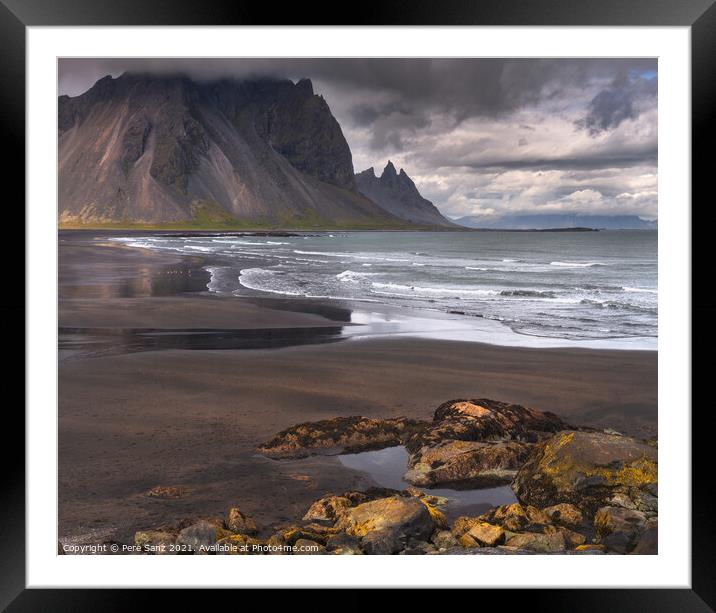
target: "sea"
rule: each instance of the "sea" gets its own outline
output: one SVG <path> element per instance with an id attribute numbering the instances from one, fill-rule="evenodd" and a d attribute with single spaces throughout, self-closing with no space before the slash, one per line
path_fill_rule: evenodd
<path id="1" fill-rule="evenodd" d="M 405 320 L 427 335 L 521 346 L 566 346 L 656 350 L 658 332 L 658 294 L 657 231 L 606 230 L 590 232 L 360 232 L 307 233 L 285 236 L 153 234 L 114 237 L 110 240 L 155 251 L 203 256 L 210 278 L 206 291 L 223 296 L 278 296 L 300 299 L 338 300 L 354 305 L 355 323 Z M 411 333 L 410 325 L 394 329 L 399 333 Z M 440 322 L 433 328 L 424 322 Z"/>

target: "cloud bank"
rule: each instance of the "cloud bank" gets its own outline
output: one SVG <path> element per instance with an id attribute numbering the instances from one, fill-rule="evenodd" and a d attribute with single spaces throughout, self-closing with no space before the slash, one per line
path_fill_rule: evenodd
<path id="1" fill-rule="evenodd" d="M 352 149 L 356 172 L 372 166 L 379 172 L 389 159 L 410 174 L 425 197 L 433 201 L 444 214 L 485 216 L 563 212 L 593 214 L 633 214 L 652 219 L 657 217 L 657 63 L 656 59 L 312 59 L 87 59 L 59 59 L 59 91 L 73 96 L 83 92 L 102 76 L 130 71 L 157 74 L 185 74 L 199 80 L 268 76 L 295 79 L 307 77 L 313 80 L 315 91 L 326 98 Z"/>

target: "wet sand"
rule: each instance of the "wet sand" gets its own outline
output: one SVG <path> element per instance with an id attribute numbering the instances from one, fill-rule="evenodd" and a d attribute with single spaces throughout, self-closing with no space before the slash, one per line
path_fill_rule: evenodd
<path id="1" fill-rule="evenodd" d="M 369 476 L 341 465 L 337 458 L 312 458 L 296 461 L 272 461 L 256 455 L 255 447 L 277 431 L 299 422 L 344 415 L 429 417 L 440 403 L 458 397 L 491 397 L 554 412 L 572 423 L 613 428 L 633 435 L 656 435 L 657 411 L 657 352 L 574 349 L 531 349 L 404 337 L 356 338 L 314 345 L 310 334 L 299 343 L 272 349 L 166 349 L 91 356 L 80 351 L 59 362 L 59 485 L 60 539 L 131 539 L 133 531 L 181 518 L 221 514 L 236 504 L 265 526 L 300 516 L 311 501 L 326 492 L 369 486 Z M 60 326 L 80 328 L 225 329 L 340 329 L 350 318 L 344 307 L 296 301 L 217 298 L 199 293 L 206 281 L 196 263 L 128 249 L 91 246 L 70 236 L 60 246 Z M 188 494 L 175 500 L 146 497 L 147 490 L 157 485 L 186 487 Z"/>

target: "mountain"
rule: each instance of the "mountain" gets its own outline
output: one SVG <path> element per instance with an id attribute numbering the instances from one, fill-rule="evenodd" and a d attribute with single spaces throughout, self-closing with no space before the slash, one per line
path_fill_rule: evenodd
<path id="1" fill-rule="evenodd" d="M 617 215 L 613 216 L 599 215 L 552 214 L 545 214 L 541 215 L 518 215 L 487 219 L 467 216 L 455 219 L 454 222 L 466 227 L 484 229 L 508 229 L 512 230 L 539 229 L 574 228 L 578 227 L 598 229 L 657 229 L 657 222 L 644 220 L 634 215 Z"/>
<path id="2" fill-rule="evenodd" d="M 395 216 L 414 223 L 444 226 L 454 226 L 454 224 L 445 218 L 431 202 L 421 196 L 414 183 L 402 168 L 398 174 L 393 164 L 389 161 L 380 177 L 376 176 L 372 167 L 360 173 L 355 176 L 358 191 L 378 204 L 384 209 Z"/>
<path id="3" fill-rule="evenodd" d="M 358 191 L 349 147 L 323 96 L 315 95 L 310 79 L 297 81 L 266 79 L 197 82 L 183 76 L 160 76 L 126 73 L 118 78 L 104 77 L 83 95 L 58 98 L 59 174 L 60 225 L 143 225 L 209 227 L 405 227 L 410 225 L 387 212 Z"/>

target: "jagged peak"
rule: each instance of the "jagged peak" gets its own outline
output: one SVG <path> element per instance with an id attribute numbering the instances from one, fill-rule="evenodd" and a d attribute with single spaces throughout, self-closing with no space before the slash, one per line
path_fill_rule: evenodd
<path id="1" fill-rule="evenodd" d="M 365 176 L 373 178 L 376 178 L 374 167 L 370 167 L 357 174 L 360 176 Z"/>
<path id="2" fill-rule="evenodd" d="M 302 93 L 305 93 L 311 96 L 314 95 L 313 85 L 311 79 L 307 78 L 302 78 L 295 85 L 296 89 Z"/>
<path id="3" fill-rule="evenodd" d="M 395 167 L 392 162 L 392 161 L 389 160 L 383 171 L 383 175 L 381 176 L 396 176 L 397 174 Z"/>

